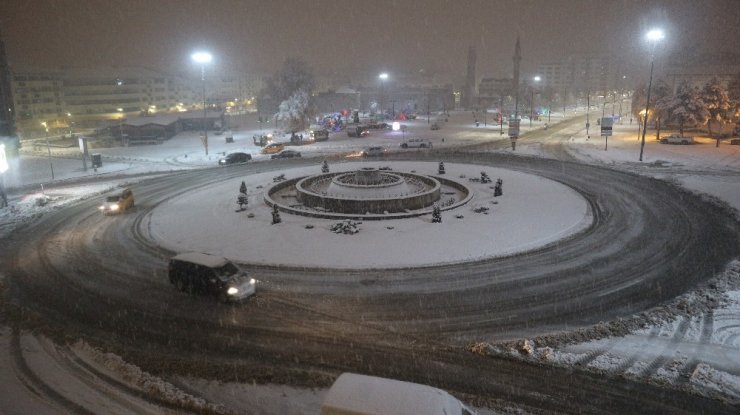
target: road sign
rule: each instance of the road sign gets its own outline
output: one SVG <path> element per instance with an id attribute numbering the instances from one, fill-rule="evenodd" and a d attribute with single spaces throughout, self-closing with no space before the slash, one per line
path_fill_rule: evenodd
<path id="1" fill-rule="evenodd" d="M 601 123 L 601 136 L 612 136 L 613 118 L 609 117 L 603 117 L 605 118 L 601 118 L 600 125 Z"/>

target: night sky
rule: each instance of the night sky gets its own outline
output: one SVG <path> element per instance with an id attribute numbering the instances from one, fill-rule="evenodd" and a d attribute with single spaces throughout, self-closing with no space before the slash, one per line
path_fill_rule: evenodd
<path id="1" fill-rule="evenodd" d="M 653 21 L 667 30 L 667 41 L 661 51 L 740 52 L 740 0 L 641 0 L 535 0 L 531 1 L 457 0 L 373 0 L 361 1 L 305 0 L 240 1 L 232 0 L 0 0 L 0 26 L 11 66 L 36 67 L 82 66 L 86 67 L 139 65 L 168 70 L 191 70 L 190 52 L 201 46 L 212 51 L 218 65 L 228 68 L 269 73 L 287 57 L 301 57 L 314 67 L 317 74 L 375 73 L 385 70 L 392 72 L 425 70 L 457 82 L 463 78 L 468 44 L 476 46 L 478 54 L 477 75 L 507 76 L 511 74 L 511 58 L 517 33 L 522 37 L 523 71 L 534 71 L 540 62 L 568 53 L 601 52 L 611 53 L 630 62 L 642 62 L 647 51 L 641 36 Z"/>

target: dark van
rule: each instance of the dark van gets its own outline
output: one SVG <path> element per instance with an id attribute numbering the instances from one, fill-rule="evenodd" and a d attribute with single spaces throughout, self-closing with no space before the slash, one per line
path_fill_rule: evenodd
<path id="1" fill-rule="evenodd" d="M 225 258 L 202 253 L 193 252 L 176 255 L 171 259 L 168 266 L 169 281 L 181 291 L 196 294 L 211 295 L 223 302 L 237 301 L 249 297 L 255 293 L 255 279 L 249 277 L 247 273 Z"/>

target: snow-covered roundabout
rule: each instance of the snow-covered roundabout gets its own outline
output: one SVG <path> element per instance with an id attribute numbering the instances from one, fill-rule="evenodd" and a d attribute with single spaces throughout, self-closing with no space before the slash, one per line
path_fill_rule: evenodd
<path id="1" fill-rule="evenodd" d="M 437 162 L 347 162 L 330 164 L 330 178 L 345 177 L 359 170 L 381 171 L 392 177 L 432 178 L 439 186 L 442 223 L 433 223 L 429 205 L 394 213 L 368 213 L 372 219 L 394 219 L 390 220 L 365 220 L 352 214 L 353 220 L 318 209 L 309 209 L 296 202 L 294 185 L 307 177 L 324 177 L 320 165 L 253 174 L 182 194 L 159 205 L 149 214 L 148 223 L 152 236 L 159 245 L 176 252 L 195 251 L 221 255 L 243 264 L 279 265 L 300 267 L 341 268 L 400 268 L 466 262 L 515 254 L 549 245 L 583 231 L 592 225 L 593 217 L 589 204 L 577 191 L 563 184 L 535 175 L 511 170 L 471 164 L 446 164 L 445 176 L 439 175 Z M 247 186 L 248 204 L 245 210 L 237 209 L 237 196 L 242 180 Z M 338 223 L 348 221 L 358 232 L 351 234 L 332 232 Z M 273 224 L 272 203 L 280 207 L 281 223 Z M 496 179 L 502 179 L 502 196 L 494 197 Z M 483 172 L 493 181 L 480 180 Z M 437 185 L 430 182 L 421 193 Z"/>

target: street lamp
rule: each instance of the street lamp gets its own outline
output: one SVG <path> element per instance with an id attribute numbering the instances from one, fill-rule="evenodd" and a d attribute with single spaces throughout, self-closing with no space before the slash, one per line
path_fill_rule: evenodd
<path id="1" fill-rule="evenodd" d="M 119 114 L 119 133 L 121 140 L 121 144 L 125 146 L 124 137 L 122 126 L 122 122 L 124 117 L 123 110 L 123 108 L 117 108 L 117 110 Z"/>
<path id="2" fill-rule="evenodd" d="M 207 111 L 205 89 L 205 65 L 212 61 L 212 56 L 210 53 L 202 51 L 192 53 L 191 58 L 194 62 L 201 64 L 202 97 L 203 101 L 203 135 L 202 140 L 205 150 L 205 154 L 208 155 L 208 146 L 207 127 L 206 123 L 207 115 Z"/>
<path id="3" fill-rule="evenodd" d="M 68 124 L 70 133 L 70 137 L 74 138 L 73 127 L 73 123 L 71 119 L 72 114 L 69 112 L 66 113 L 66 114 L 68 118 Z"/>
<path id="4" fill-rule="evenodd" d="M 530 128 L 532 127 L 532 123 L 534 104 L 534 97 L 535 89 L 533 86 L 532 91 L 532 95 L 530 105 L 530 117 L 529 124 Z M 536 75 L 533 79 L 535 83 L 539 83 L 541 79 L 541 77 Z"/>
<path id="5" fill-rule="evenodd" d="M 379 74 L 380 84 L 380 111 L 384 118 L 383 100 L 384 88 L 384 83 L 388 78 L 389 77 L 388 73 L 384 72 Z"/>
<path id="6" fill-rule="evenodd" d="M 643 161 L 643 155 L 648 115 L 650 96 L 654 64 L 654 58 L 656 43 L 665 38 L 663 31 L 659 29 L 653 29 L 647 32 L 646 37 L 651 46 L 650 57 L 650 74 L 648 88 L 647 90 L 645 116 L 643 122 L 643 127 L 640 150 L 639 161 Z"/>
<path id="7" fill-rule="evenodd" d="M 49 136 L 49 130 L 48 125 L 46 121 L 40 123 L 44 127 L 46 135 L 46 141 L 48 156 L 49 164 L 50 166 L 51 176 L 52 182 L 54 179 L 54 173 L 51 155 L 50 149 Z"/>

